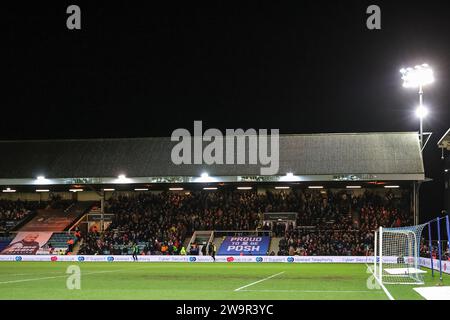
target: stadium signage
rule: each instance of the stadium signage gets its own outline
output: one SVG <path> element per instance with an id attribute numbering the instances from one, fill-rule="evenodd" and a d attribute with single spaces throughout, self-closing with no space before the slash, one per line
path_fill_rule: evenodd
<path id="1" fill-rule="evenodd" d="M 216 256 L 216 262 L 230 263 L 336 263 L 373 264 L 373 257 L 369 256 L 286 256 L 246 255 L 242 256 L 238 255 L 230 255 L 226 256 Z M 95 262 L 113 263 L 128 262 L 133 262 L 132 255 L 116 255 L 112 256 L 104 255 L 65 255 L 57 256 L 56 261 L 53 255 L 0 255 L 0 261 L 7 261 L 19 263 L 23 261 L 39 261 L 48 262 L 53 260 L 55 263 L 62 262 L 76 262 L 80 263 Z M 187 263 L 208 262 L 214 262 L 210 256 L 184 256 L 180 255 L 172 256 L 148 255 L 138 257 L 138 263 L 155 262 L 183 262 Z M 429 258 L 420 258 L 419 262 L 422 267 L 431 268 L 431 262 Z M 450 274 L 450 261 L 442 261 L 442 269 L 444 273 Z M 390 263 L 396 263 L 397 257 L 383 257 L 383 262 Z M 438 260 L 434 260 L 433 266 L 435 270 L 439 270 Z"/>
<path id="2" fill-rule="evenodd" d="M 225 135 L 218 129 L 211 128 L 203 132 L 202 121 L 194 121 L 194 132 L 192 136 L 188 129 L 180 128 L 174 130 L 171 136 L 171 141 L 178 142 L 172 149 L 171 154 L 171 160 L 176 165 L 186 164 L 189 165 L 194 164 L 199 165 L 203 164 L 212 165 L 230 165 L 241 164 L 260 165 L 260 175 L 277 175 L 279 168 L 279 129 L 270 129 L 270 136 L 267 129 L 259 129 L 258 132 L 254 129 L 249 129 L 245 131 L 242 129 L 226 129 Z M 204 148 L 204 142 L 209 143 Z M 248 151 L 248 160 L 247 157 L 247 149 Z"/>
<path id="3" fill-rule="evenodd" d="M 266 236 L 256 237 L 239 237 L 227 236 L 223 242 L 219 250 L 218 255 L 237 255 L 244 254 L 261 255 L 265 255 L 269 249 L 270 237 Z"/>

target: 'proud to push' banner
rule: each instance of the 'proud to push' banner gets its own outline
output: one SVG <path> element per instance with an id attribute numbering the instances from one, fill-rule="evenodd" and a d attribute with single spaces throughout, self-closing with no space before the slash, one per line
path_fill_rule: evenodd
<path id="1" fill-rule="evenodd" d="M 241 236 L 243 237 L 227 236 L 223 242 L 218 252 L 218 255 L 242 255 L 240 254 L 249 255 L 266 255 L 268 250 L 269 250 L 270 238 L 269 236 Z"/>

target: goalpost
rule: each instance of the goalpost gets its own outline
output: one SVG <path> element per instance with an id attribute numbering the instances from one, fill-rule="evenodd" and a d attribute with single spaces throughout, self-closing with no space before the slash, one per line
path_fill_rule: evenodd
<path id="1" fill-rule="evenodd" d="M 385 284 L 424 284 L 422 273 L 426 273 L 420 269 L 419 259 L 420 247 L 420 242 L 422 231 L 426 224 L 416 226 L 392 228 L 386 228 L 380 227 L 375 233 L 374 260 L 374 274 L 380 283 Z"/>

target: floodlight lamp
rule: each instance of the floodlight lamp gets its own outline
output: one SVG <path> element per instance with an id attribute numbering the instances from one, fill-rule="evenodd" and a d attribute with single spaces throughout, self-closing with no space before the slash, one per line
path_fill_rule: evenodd
<path id="1" fill-rule="evenodd" d="M 418 108 L 417 106 L 416 112 L 416 116 L 421 119 L 425 118 L 428 114 L 428 109 L 424 106 L 419 106 Z"/>
<path id="2" fill-rule="evenodd" d="M 434 82 L 434 77 L 433 70 L 426 64 L 421 64 L 423 65 L 418 65 L 413 68 L 409 67 L 400 69 L 400 73 L 402 74 L 403 87 L 408 88 L 416 88 L 421 87 Z"/>

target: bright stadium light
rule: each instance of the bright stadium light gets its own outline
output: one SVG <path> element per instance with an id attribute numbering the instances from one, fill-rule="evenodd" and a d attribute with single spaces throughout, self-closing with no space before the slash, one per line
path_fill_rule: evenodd
<path id="1" fill-rule="evenodd" d="M 146 188 L 135 188 L 134 191 L 147 191 L 150 189 Z"/>
<path id="2" fill-rule="evenodd" d="M 171 187 L 170 186 L 169 191 L 182 191 L 185 189 L 181 187 Z"/>
<path id="3" fill-rule="evenodd" d="M 35 185 L 36 184 L 38 185 L 41 184 L 47 184 L 48 182 L 48 181 L 45 176 L 39 175 L 41 176 L 37 176 L 36 181 Z"/>
<path id="4" fill-rule="evenodd" d="M 420 143 L 422 150 L 424 146 L 423 143 L 423 119 L 428 113 L 427 109 L 423 105 L 423 87 L 434 82 L 434 76 L 433 71 L 428 64 L 424 64 L 420 65 L 416 65 L 414 68 L 409 67 L 400 69 L 400 73 L 402 74 L 401 78 L 403 81 L 403 87 L 408 88 L 414 88 L 418 89 L 419 99 L 419 106 L 416 113 L 420 120 Z"/>
<path id="5" fill-rule="evenodd" d="M 385 185 L 384 188 L 390 189 L 399 188 L 401 187 L 398 185 Z"/>
<path id="6" fill-rule="evenodd" d="M 34 190 L 38 193 L 42 192 L 41 193 L 49 192 L 51 190 L 47 189 L 38 189 Z"/>
<path id="7" fill-rule="evenodd" d="M 420 119 L 421 119 L 425 118 L 428 114 L 428 109 L 424 106 L 418 106 L 416 110 L 416 116 Z"/>
<path id="8" fill-rule="evenodd" d="M 279 180 L 280 181 L 291 182 L 296 181 L 300 181 L 300 179 L 299 177 L 294 175 L 295 174 L 291 172 L 287 172 L 285 176 L 281 176 Z"/>
<path id="9" fill-rule="evenodd" d="M 8 187 L 9 188 L 7 188 L 1 191 L 4 193 L 14 193 L 17 191 L 14 189 L 12 189 Z"/>
<path id="10" fill-rule="evenodd" d="M 237 190 L 250 190 L 253 188 L 250 186 L 244 186 L 240 187 L 237 187 Z"/>
<path id="11" fill-rule="evenodd" d="M 362 187 L 358 185 L 349 185 L 345 187 L 348 189 L 359 189 Z"/>
<path id="12" fill-rule="evenodd" d="M 207 172 L 202 172 L 204 173 L 201 173 L 200 177 L 195 180 L 197 182 L 216 182 L 216 179 L 212 177 L 211 178 Z"/>
<path id="13" fill-rule="evenodd" d="M 128 183 L 130 182 L 130 179 L 124 174 L 119 174 L 117 178 L 116 183 L 121 183 L 119 184 Z"/>
<path id="14" fill-rule="evenodd" d="M 309 189 L 323 189 L 323 186 L 308 186 Z"/>
<path id="15" fill-rule="evenodd" d="M 216 190 L 219 188 L 215 187 L 204 187 L 203 190 Z"/>
<path id="16" fill-rule="evenodd" d="M 426 85 L 430 84 L 434 82 L 434 76 L 433 71 L 428 64 L 424 64 L 420 65 L 417 65 L 413 68 L 409 67 L 400 69 L 400 73 L 402 74 L 403 87 L 408 88 L 419 88 Z"/>
<path id="17" fill-rule="evenodd" d="M 108 192 L 113 192 L 116 190 L 113 188 L 104 188 L 103 191 Z"/>
<path id="18" fill-rule="evenodd" d="M 82 192 L 85 190 L 81 189 L 77 188 L 78 189 L 69 189 L 69 191 L 74 193 L 78 192 Z"/>
<path id="19" fill-rule="evenodd" d="M 286 189 L 290 189 L 290 187 L 288 186 L 276 186 L 275 189 L 279 190 Z"/>

